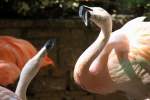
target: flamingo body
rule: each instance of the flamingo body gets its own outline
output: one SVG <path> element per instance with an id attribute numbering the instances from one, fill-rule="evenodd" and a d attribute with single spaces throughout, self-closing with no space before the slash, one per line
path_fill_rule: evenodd
<path id="1" fill-rule="evenodd" d="M 13 63 L 9 63 L 4 61 L 0 61 L 0 84 L 3 85 L 13 84 L 19 76 L 20 72 L 20 69 Z"/>
<path id="2" fill-rule="evenodd" d="M 0 87 L 0 100 L 22 100 L 22 99 L 18 97 L 15 93 L 3 87 Z"/>
<path id="3" fill-rule="evenodd" d="M 10 36 L 0 36 L 0 84 L 5 86 L 11 84 L 12 84 L 17 80 L 24 65 L 28 60 L 34 56 L 37 52 L 36 48 L 29 42 L 25 40 L 21 39 L 18 39 L 14 37 Z M 48 57 L 46 55 L 43 59 L 42 63 L 39 65 L 42 67 L 52 64 L 53 64 L 53 61 Z"/>
<path id="4" fill-rule="evenodd" d="M 107 65 L 108 63 L 109 76 L 110 74 L 111 78 L 116 85 L 115 84 L 116 89 L 124 91 L 128 94 L 140 100 L 142 100 L 146 97 L 149 97 L 150 95 L 150 89 L 148 85 L 150 82 L 150 41 L 150 31 L 149 26 L 150 28 L 150 22 L 144 22 L 142 21 L 146 18 L 144 17 L 139 17 L 130 21 L 120 29 L 112 33 L 112 35 L 109 40 L 108 45 L 113 45 L 115 44 L 114 48 L 110 54 L 109 57 Z M 130 67 L 133 67 L 130 69 L 134 72 L 130 74 L 134 76 L 135 80 L 130 78 L 130 76 L 128 72 L 127 73 L 121 64 L 120 65 L 120 60 L 124 59 L 122 58 L 124 54 L 126 55 L 127 53 L 127 58 L 128 58 L 131 65 Z M 125 64 L 127 63 L 125 62 L 124 62 Z M 107 49 L 107 44 L 106 47 Z"/>

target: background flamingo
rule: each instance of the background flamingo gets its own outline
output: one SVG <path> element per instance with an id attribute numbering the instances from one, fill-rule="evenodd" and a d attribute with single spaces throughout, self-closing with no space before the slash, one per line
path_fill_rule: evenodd
<path id="1" fill-rule="evenodd" d="M 0 100 L 27 100 L 26 95 L 27 88 L 32 79 L 33 79 L 38 72 L 40 68 L 40 66 L 39 68 L 41 62 L 43 61 L 42 58 L 45 57 L 46 53 L 47 55 L 47 51 L 48 49 L 53 47 L 54 43 L 50 40 L 51 41 L 48 41 L 40 51 L 26 63 L 22 70 L 19 80 L 15 93 L 14 93 L 11 91 L 5 88 L 1 87 L 0 88 Z"/>
<path id="2" fill-rule="evenodd" d="M 127 23 L 121 28 L 120 29 L 113 32 L 112 31 L 112 20 L 110 14 L 102 8 L 98 7 L 95 7 L 81 6 L 79 10 L 79 15 L 83 20 L 86 26 L 87 24 L 88 26 L 88 21 L 89 19 L 94 23 L 101 29 L 100 33 L 97 38 L 83 53 L 78 59 L 74 69 L 74 81 L 84 89 L 90 92 L 101 94 L 105 94 L 114 92 L 119 90 L 120 91 L 124 91 L 131 100 L 131 97 L 135 98 L 138 100 L 143 100 L 149 98 L 150 94 L 150 89 L 148 85 L 150 82 L 150 22 L 144 22 L 142 21 L 146 18 L 144 17 L 139 17 L 132 20 Z"/>
<path id="3" fill-rule="evenodd" d="M 25 40 L 21 39 L 18 39 L 14 37 L 10 36 L 0 36 L 0 84 L 5 86 L 13 83 L 17 80 L 21 70 L 22 70 L 23 67 L 26 62 L 37 53 L 37 51 L 35 47 L 29 42 Z M 40 67 L 46 66 L 50 64 L 53 64 L 53 61 L 49 58 L 46 56 L 43 59 L 43 60 L 40 66 L 42 66 Z"/>

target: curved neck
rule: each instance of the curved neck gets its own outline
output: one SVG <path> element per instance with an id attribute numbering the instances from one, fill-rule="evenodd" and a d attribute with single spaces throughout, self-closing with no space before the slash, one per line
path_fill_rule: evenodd
<path id="1" fill-rule="evenodd" d="M 103 33 L 107 31 L 101 31 L 99 35 L 95 41 L 87 48 L 79 58 L 75 66 L 75 71 L 83 73 L 82 72 L 84 69 L 85 71 L 85 68 L 89 70 L 89 66 L 90 67 L 92 63 L 101 52 L 105 46 L 109 39 L 110 35 L 109 34 L 111 33 Z M 108 34 L 107 36 L 105 35 Z"/>
<path id="2" fill-rule="evenodd" d="M 38 72 L 40 68 L 39 65 L 42 58 L 46 53 L 46 47 L 43 47 L 35 56 L 26 63 L 22 70 L 19 80 L 17 87 L 15 92 L 17 96 L 18 95 L 22 100 L 27 100 L 26 97 L 26 93 L 28 86 L 29 85 L 31 81 L 35 76 Z"/>

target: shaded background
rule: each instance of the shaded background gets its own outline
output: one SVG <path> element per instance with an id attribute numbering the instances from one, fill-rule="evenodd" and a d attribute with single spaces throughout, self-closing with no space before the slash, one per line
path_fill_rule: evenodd
<path id="1" fill-rule="evenodd" d="M 92 24 L 86 28 L 83 23 L 78 16 L 78 9 L 80 5 L 97 6 L 102 7 L 112 14 L 113 20 L 113 30 L 120 28 L 123 24 L 132 18 L 144 15 L 150 17 L 150 0 L 79 0 L 20 0 L 0 0 L 0 35 L 8 35 L 17 37 L 25 39 L 29 41 L 35 45 L 38 49 L 50 38 L 56 40 L 56 44 L 53 50 L 49 52 L 49 56 L 53 59 L 56 64 L 56 67 L 49 66 L 46 68 L 41 70 L 37 76 L 34 79 L 29 87 L 27 95 L 30 100 L 127 100 L 123 93 L 119 92 L 103 96 L 90 93 L 83 90 L 75 84 L 72 77 L 73 70 L 77 59 L 88 46 L 94 41 L 98 34 L 99 30 Z M 16 83 L 7 87 L 14 91 Z"/>

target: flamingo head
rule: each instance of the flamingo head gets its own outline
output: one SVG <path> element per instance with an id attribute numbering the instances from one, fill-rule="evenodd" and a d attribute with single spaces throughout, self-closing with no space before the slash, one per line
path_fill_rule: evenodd
<path id="1" fill-rule="evenodd" d="M 49 39 L 45 44 L 44 46 L 46 49 L 45 53 L 46 52 L 47 52 L 52 49 L 53 49 L 53 48 L 55 44 L 55 40 L 53 39 Z M 41 67 L 44 67 L 48 65 L 52 65 L 55 66 L 54 62 L 50 57 L 49 59 L 48 55 L 46 55 L 43 60 L 43 64 L 42 62 Z M 44 53 L 43 56 L 45 55 Z"/>
<path id="2" fill-rule="evenodd" d="M 112 20 L 110 15 L 107 11 L 100 7 L 90 7 L 83 5 L 84 6 L 80 6 L 79 11 L 79 15 L 83 20 L 86 26 L 88 25 L 88 21 L 90 20 L 91 21 L 104 31 L 108 31 L 111 32 L 112 30 Z"/>

